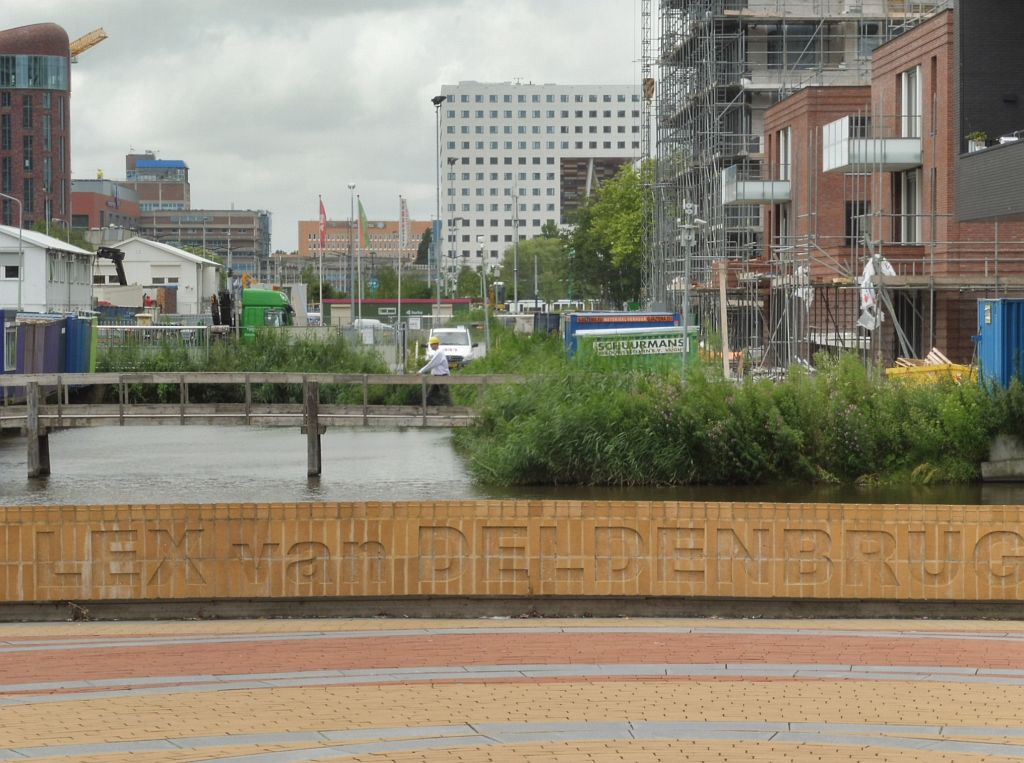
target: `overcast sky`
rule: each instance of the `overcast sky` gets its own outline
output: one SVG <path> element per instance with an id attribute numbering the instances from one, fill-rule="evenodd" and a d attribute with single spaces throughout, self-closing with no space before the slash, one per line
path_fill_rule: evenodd
<path id="1" fill-rule="evenodd" d="M 124 155 L 153 149 L 161 159 L 182 159 L 189 165 L 193 208 L 267 209 L 272 213 L 273 248 L 291 251 L 297 247 L 297 219 L 316 219 L 318 194 L 322 193 L 329 218 L 349 219 L 349 183 L 354 181 L 370 219 L 397 219 L 399 194 L 408 198 L 411 218 L 430 220 L 436 207 L 434 95 L 445 85 L 465 80 L 573 84 L 629 84 L 639 82 L 640 33 L 639 0 L 149 0 L 39 0 L 22 4 L 7 0 L 0 15 L 2 29 L 43 22 L 59 23 L 73 40 L 100 26 L 110 36 L 72 65 L 72 177 L 124 179 Z"/>

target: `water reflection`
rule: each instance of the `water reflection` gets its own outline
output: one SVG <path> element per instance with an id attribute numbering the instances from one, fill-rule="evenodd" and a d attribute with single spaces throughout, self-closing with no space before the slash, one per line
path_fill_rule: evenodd
<path id="1" fill-rule="evenodd" d="M 28 480 L 24 439 L 0 437 L 0 504 L 60 505 L 67 504 L 199 502 L 282 502 L 352 500 L 444 500 L 499 498 L 585 500 L 650 500 L 936 504 L 1024 504 L 1024 484 L 885 488 L 823 485 L 725 486 L 611 488 L 568 486 L 489 487 L 475 484 L 453 450 L 448 431 L 414 429 L 395 431 L 332 429 L 322 438 L 323 474 L 315 479 L 306 476 L 306 439 L 297 430 L 236 427 L 167 427 L 83 428 L 50 435 L 51 475 L 43 480 Z"/>

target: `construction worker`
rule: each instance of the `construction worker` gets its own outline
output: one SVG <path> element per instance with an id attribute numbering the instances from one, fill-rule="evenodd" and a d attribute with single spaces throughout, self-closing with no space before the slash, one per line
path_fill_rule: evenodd
<path id="1" fill-rule="evenodd" d="M 439 337 L 431 336 L 428 341 L 429 346 L 428 359 L 425 365 L 419 370 L 419 374 L 429 374 L 433 376 L 449 376 L 450 372 L 447 357 L 439 347 Z M 428 405 L 451 405 L 450 393 L 447 385 L 432 384 L 428 392 L 427 401 Z"/>

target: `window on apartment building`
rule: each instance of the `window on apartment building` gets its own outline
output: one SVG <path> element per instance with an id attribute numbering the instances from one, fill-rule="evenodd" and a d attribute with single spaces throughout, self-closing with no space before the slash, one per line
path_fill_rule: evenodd
<path id="1" fill-rule="evenodd" d="M 777 245 L 785 246 L 789 244 L 792 234 L 790 224 L 790 204 L 777 204 L 773 206 L 773 213 L 772 232 L 774 240 Z"/>
<path id="2" fill-rule="evenodd" d="M 818 67 L 821 61 L 820 39 L 817 32 L 817 24 L 782 24 L 769 25 L 767 36 L 767 66 L 772 69 L 805 69 Z"/>
<path id="3" fill-rule="evenodd" d="M 0 92 L 0 107 L 10 107 L 11 103 L 11 95 L 10 91 L 5 90 Z"/>
<path id="4" fill-rule="evenodd" d="M 787 127 L 778 131 L 777 135 L 778 145 L 777 179 L 785 181 L 790 179 L 791 164 L 791 128 Z"/>
<path id="5" fill-rule="evenodd" d="M 33 125 L 32 95 L 23 95 L 22 100 L 22 125 L 23 129 L 31 129 Z"/>
<path id="6" fill-rule="evenodd" d="M 922 96 L 921 89 L 921 67 L 917 66 L 901 73 L 899 77 L 901 120 L 901 137 L 917 138 L 921 137 Z"/>
<path id="7" fill-rule="evenodd" d="M 881 32 L 881 25 L 876 22 L 860 22 L 858 26 L 858 47 L 857 54 L 859 59 L 866 60 L 870 59 L 873 51 L 884 42 L 884 38 Z"/>
<path id="8" fill-rule="evenodd" d="M 11 117 L 9 113 L 0 115 L 0 150 L 10 150 L 12 142 Z"/>
<path id="9" fill-rule="evenodd" d="M 845 206 L 846 219 L 845 224 L 845 241 L 848 246 L 855 246 L 870 239 L 870 202 L 866 200 L 846 201 Z"/>
<path id="10" fill-rule="evenodd" d="M 897 173 L 893 185 L 894 199 L 893 208 L 896 213 L 894 224 L 893 238 L 897 242 L 905 244 L 916 244 L 921 242 L 921 172 L 919 168 Z"/>

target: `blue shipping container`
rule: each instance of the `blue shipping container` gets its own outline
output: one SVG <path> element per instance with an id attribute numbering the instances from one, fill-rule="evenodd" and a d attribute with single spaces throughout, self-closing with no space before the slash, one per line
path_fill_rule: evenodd
<path id="1" fill-rule="evenodd" d="M 979 380 L 988 383 L 994 383 L 1006 388 L 1015 376 L 1024 376 L 1024 299 L 980 299 L 978 303 L 978 334 L 975 338 L 979 365 Z"/>
<path id="2" fill-rule="evenodd" d="M 569 356 L 573 356 L 577 350 L 576 331 L 596 329 L 655 328 L 677 326 L 681 324 L 680 314 L 668 312 L 585 312 L 581 313 L 571 313 L 566 317 L 564 339 Z"/>

